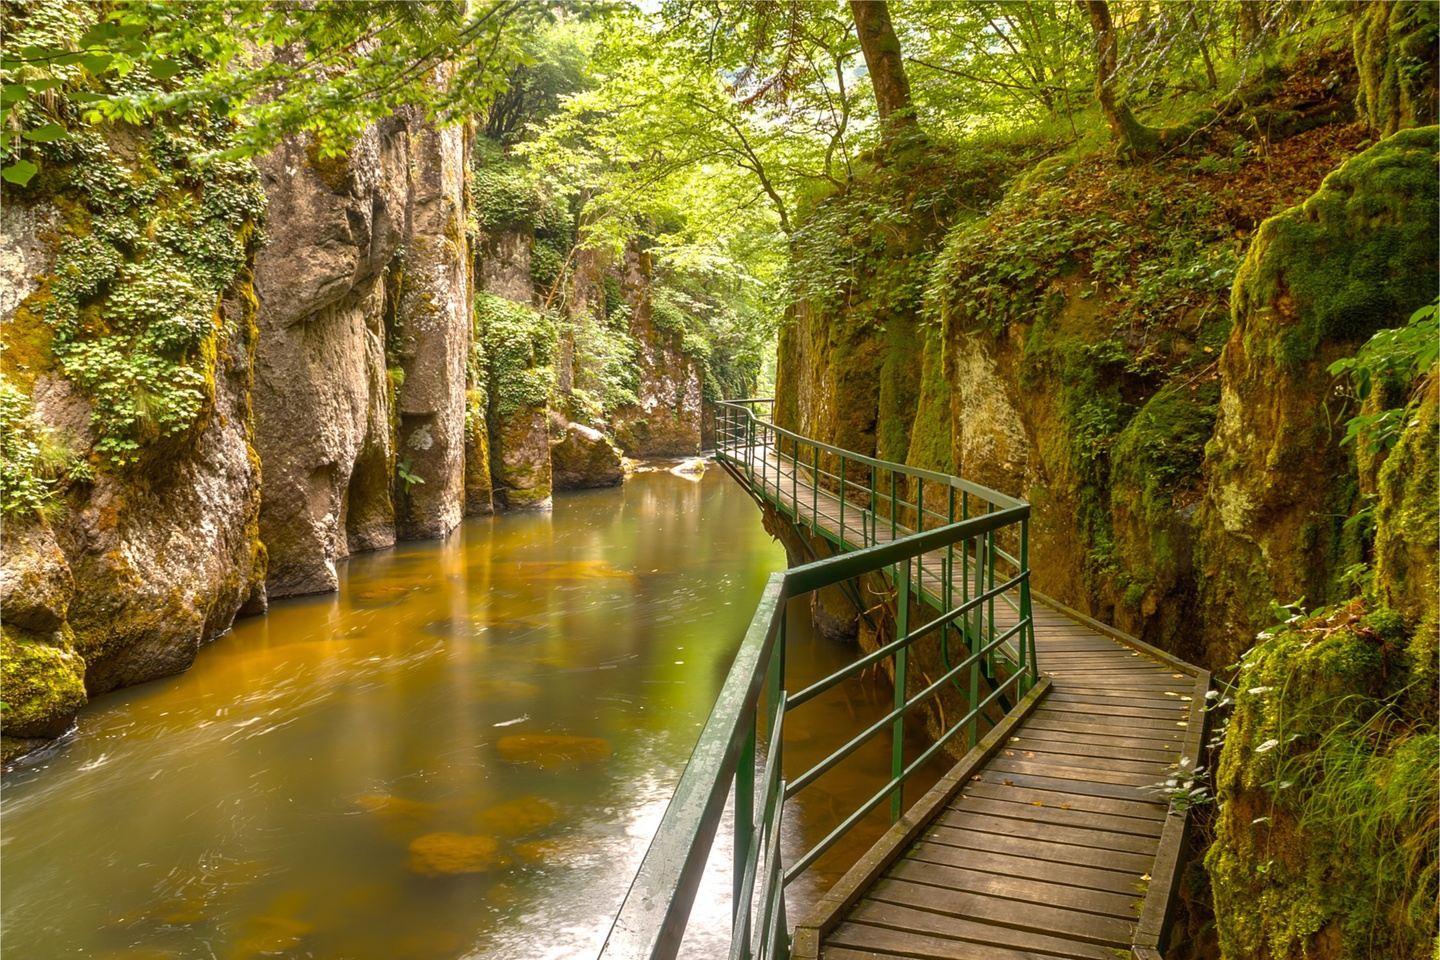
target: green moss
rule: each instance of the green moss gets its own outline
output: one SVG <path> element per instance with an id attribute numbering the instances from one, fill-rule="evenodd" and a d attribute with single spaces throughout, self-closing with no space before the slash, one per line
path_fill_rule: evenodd
<path id="1" fill-rule="evenodd" d="M 1217 923 L 1223 957 L 1429 957 L 1435 938 L 1438 747 L 1433 717 L 1410 717 L 1396 707 L 1396 691 L 1413 679 L 1404 670 L 1393 615 L 1352 605 L 1325 617 L 1268 630 L 1242 660 L 1217 780 L 1220 807 L 1216 840 L 1205 858 L 1216 900 Z"/>
<path id="2" fill-rule="evenodd" d="M 1354 51 L 1361 83 L 1356 103 L 1357 111 L 1373 130 L 1384 136 L 1403 128 L 1432 120 L 1436 113 L 1436 43 L 1440 36 L 1440 15 L 1435 4 L 1426 0 L 1400 0 L 1364 5 L 1356 20 L 1353 36 Z"/>
<path id="3" fill-rule="evenodd" d="M 1232 306 L 1235 316 L 1252 318 L 1246 330 L 1246 349 L 1253 362 L 1267 359 L 1283 370 L 1293 371 L 1317 355 L 1323 343 L 1359 344 L 1380 328 L 1389 326 L 1434 295 L 1433 264 L 1437 240 L 1437 138 L 1440 128 L 1430 127 L 1400 132 L 1351 159 L 1326 178 L 1317 192 L 1302 204 L 1263 222 L 1237 276 Z"/>
<path id="4" fill-rule="evenodd" d="M 1376 518 L 1374 590 L 1378 600 L 1398 610 L 1413 630 L 1411 661 L 1417 677 L 1416 695 L 1433 712 L 1436 692 L 1437 640 L 1440 624 L 1436 606 L 1440 601 L 1440 585 L 1437 581 L 1437 558 L 1440 552 L 1440 451 L 1437 447 L 1437 409 L 1440 405 L 1440 371 L 1432 370 L 1405 414 L 1406 428 L 1379 471 Z"/>
<path id="5" fill-rule="evenodd" d="M 505 417 L 528 407 L 546 406 L 550 400 L 554 382 L 553 362 L 558 345 L 558 334 L 552 318 L 524 305 L 482 291 L 475 297 L 475 336 L 484 346 L 485 379 L 491 396 L 491 416 Z"/>
<path id="6" fill-rule="evenodd" d="M 952 435 L 951 385 L 946 377 L 943 341 L 936 331 L 931 330 L 925 337 L 921 365 L 919 394 L 913 423 L 910 430 L 909 447 L 903 461 L 914 466 L 952 474 L 955 468 Z"/>
<path id="7" fill-rule="evenodd" d="M 327 143 L 319 135 L 311 135 L 306 145 L 306 157 L 309 166 L 332 191 L 338 194 L 343 193 L 348 189 L 351 176 L 350 154 L 348 150 L 338 149 Z"/>
<path id="8" fill-rule="evenodd" d="M 0 661 L 0 681 L 5 707 L 0 714 L 0 727 L 8 734 L 18 736 L 57 736 L 68 726 L 75 713 L 86 701 L 84 683 L 84 661 L 71 650 L 26 638 L 7 626 L 0 629 L 0 648 L 4 649 Z"/>

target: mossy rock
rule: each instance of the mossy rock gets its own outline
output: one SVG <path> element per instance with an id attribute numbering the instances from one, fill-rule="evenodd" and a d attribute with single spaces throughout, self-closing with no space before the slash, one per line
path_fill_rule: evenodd
<path id="1" fill-rule="evenodd" d="M 1351 159 L 1325 178 L 1319 190 L 1302 204 L 1264 221 L 1237 276 L 1232 304 L 1238 326 L 1243 316 L 1249 356 L 1256 361 L 1266 358 L 1282 371 L 1294 371 L 1317 355 L 1322 343 L 1360 344 L 1378 329 L 1392 326 L 1434 295 L 1439 203 L 1437 199 L 1437 139 L 1440 129 L 1433 126 L 1399 132 Z"/>
<path id="2" fill-rule="evenodd" d="M 1435 941 L 1437 779 L 1440 774 L 1434 718 L 1406 718 L 1394 712 L 1392 696 L 1408 680 L 1399 651 L 1403 635 L 1393 614 L 1354 603 L 1312 620 L 1267 631 L 1242 660 L 1216 782 L 1219 805 L 1215 841 L 1204 859 L 1214 897 L 1222 957 L 1331 960 L 1353 957 L 1429 958 Z"/>
<path id="3" fill-rule="evenodd" d="M 85 662 L 72 650 L 26 638 L 7 626 L 0 629 L 0 688 L 6 706 L 0 716 L 0 727 L 8 737 L 55 737 L 64 733 L 72 723 L 76 713 L 87 701 L 84 682 Z"/>
<path id="4" fill-rule="evenodd" d="M 1436 44 L 1440 34 L 1440 14 L 1432 0 L 1399 0 L 1395 2 L 1369 2 L 1361 8 L 1354 28 L 1353 43 L 1361 84 L 1356 103 L 1357 110 L 1372 129 L 1383 135 L 1436 117 Z"/>
<path id="5" fill-rule="evenodd" d="M 1412 628 L 1411 661 L 1417 678 L 1414 689 L 1433 714 L 1436 696 L 1437 637 L 1440 627 L 1437 605 L 1440 601 L 1440 583 L 1437 579 L 1437 558 L 1440 552 L 1440 452 L 1437 448 L 1437 410 L 1440 406 L 1440 366 L 1432 369 L 1405 415 L 1406 429 L 1380 469 L 1375 517 L 1376 528 L 1374 589 L 1378 600 L 1397 610 Z"/>

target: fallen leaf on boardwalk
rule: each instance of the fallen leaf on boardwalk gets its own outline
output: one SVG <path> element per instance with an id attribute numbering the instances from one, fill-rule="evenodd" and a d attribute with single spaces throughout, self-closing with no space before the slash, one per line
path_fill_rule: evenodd
<path id="1" fill-rule="evenodd" d="M 1041 801 L 1036 800 L 1031 802 L 1031 805 L 1038 807 L 1043 807 L 1046 805 Z"/>
<path id="2" fill-rule="evenodd" d="M 1032 751 L 1025 751 L 1024 754 L 1027 758 L 1035 758 L 1036 754 Z"/>
<path id="3" fill-rule="evenodd" d="M 1150 874 L 1147 873 L 1142 875 L 1141 880 L 1144 881 L 1150 881 L 1152 878 Z"/>
<path id="4" fill-rule="evenodd" d="M 1067 810 L 1071 809 L 1071 805 L 1068 803 L 1062 803 L 1059 808 Z"/>
<path id="5" fill-rule="evenodd" d="M 1003 785 L 1008 786 L 1014 786 L 1013 780 L 1007 779 L 1003 781 Z"/>

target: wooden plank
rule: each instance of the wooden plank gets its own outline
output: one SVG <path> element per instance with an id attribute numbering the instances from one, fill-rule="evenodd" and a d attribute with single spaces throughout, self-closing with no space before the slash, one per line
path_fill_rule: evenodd
<path id="1" fill-rule="evenodd" d="M 1133 892 L 1123 894 L 1058 884 L 1032 879 L 1007 876 L 906 859 L 895 864 L 886 876 L 949 891 L 960 891 L 998 899 L 1063 907 L 1067 909 L 1130 920 L 1138 919 L 1139 893 Z"/>
<path id="2" fill-rule="evenodd" d="M 1142 802 L 1150 798 L 1139 786 L 1087 782 L 1037 775 L 995 771 L 975 778 L 984 782 L 993 782 L 1009 785 L 1025 786 L 1060 793 L 1088 796 L 1096 796 Z"/>
<path id="3" fill-rule="evenodd" d="M 1168 702 L 1152 701 L 1145 703 L 1133 702 L 1129 705 L 1122 705 L 1121 701 L 1106 703 L 1080 702 L 1074 700 L 1067 699 L 1056 701 L 1051 707 L 1058 711 L 1110 717 L 1137 717 L 1147 719 L 1168 721 L 1172 723 L 1176 720 L 1186 719 L 1186 704 L 1173 701 Z"/>
<path id="4" fill-rule="evenodd" d="M 1178 758 L 1183 741 L 1178 734 L 1167 737 L 1145 737 L 1115 736 L 1109 729 L 1091 730 L 1075 730 L 1076 724 L 1033 724 L 1026 724 L 1019 737 L 1012 738 L 1012 743 L 1026 743 L 1036 740 L 1047 740 L 1079 745 L 1108 745 L 1171 753 Z"/>
<path id="5" fill-rule="evenodd" d="M 906 951 L 911 955 L 948 960 L 967 957 L 972 946 L 978 946 L 982 952 L 977 955 L 984 960 L 986 948 L 991 946 L 1019 951 L 1031 959 L 1058 957 L 1077 960 L 1116 960 L 1106 947 L 1074 941 L 1046 934 L 975 922 L 881 902 L 867 902 L 856 910 L 852 920 L 835 931 L 833 943 L 857 948 L 874 950 L 884 945 Z M 882 941 L 874 934 L 863 931 L 858 927 L 902 931 L 909 935 L 902 943 Z"/>
<path id="6" fill-rule="evenodd" d="M 1020 786 L 973 781 L 965 787 L 962 796 L 1004 800 L 1032 806 L 1038 805 L 1060 809 L 1119 816 L 1158 823 L 1165 819 L 1166 807 L 1157 801 L 1133 801 L 1066 794 Z"/>
<path id="7" fill-rule="evenodd" d="M 1110 851 L 1122 851 L 1153 856 L 1157 842 L 1155 838 L 1079 827 L 1071 827 L 1032 821 L 1021 821 L 966 810 L 963 799 L 959 805 L 953 806 L 936 820 L 927 836 L 944 843 L 947 837 L 935 831 L 957 829 L 1009 836 L 1022 836 L 1028 839 L 1096 848 L 1098 862 Z"/>
<path id="8" fill-rule="evenodd" d="M 1139 872 L 1125 872 L 980 851 L 921 841 L 914 847 L 908 856 L 912 859 L 1017 877 L 1023 877 L 1135 896 L 1145 885 Z"/>
<path id="9" fill-rule="evenodd" d="M 982 920 L 1016 928 L 1048 933 L 1109 946 L 1128 946 L 1135 924 L 1125 920 L 1046 905 L 1004 900 L 962 891 L 952 891 L 886 878 L 874 886 L 869 899 L 927 910 L 952 916 Z"/>
<path id="10" fill-rule="evenodd" d="M 1144 772 L 1137 772 L 1106 768 L 1102 766 L 1072 766 L 1038 759 L 997 758 L 988 765 L 986 770 L 1054 777 L 1060 779 L 1141 787 L 1150 787 L 1156 783 L 1157 774 L 1162 773 L 1164 769 Z M 1106 762 L 1098 758 L 1091 760 L 1093 764 L 1099 765 Z"/>
<path id="11" fill-rule="evenodd" d="M 1140 751 L 1130 748 L 1091 744 L 1081 745 L 1068 741 L 1049 741 L 1032 738 L 1027 738 L 1008 745 L 1004 755 L 1046 760 L 1070 766 L 1083 767 L 1089 766 L 1082 761 L 1093 759 L 1105 759 L 1111 764 L 1119 764 L 1109 768 L 1130 770 L 1136 772 L 1147 772 L 1158 769 L 1163 771 L 1176 760 L 1175 751 L 1150 750 Z"/>
<path id="12" fill-rule="evenodd" d="M 937 829 L 923 838 L 927 842 L 967 849 L 977 849 L 1057 863 L 1108 869 L 1139 874 L 1148 872 L 1153 864 L 1153 856 L 1123 851 L 1111 851 L 1104 857 L 1097 856 L 1095 848 L 1073 845 L 1052 843 L 1024 837 L 1009 836 L 949 828 Z"/>
<path id="13" fill-rule="evenodd" d="M 1188 687 L 1157 692 L 1146 689 L 1119 690 L 1108 688 L 1086 688 L 1064 682 L 1055 692 L 1054 696 L 1068 702 L 1102 705 L 1109 703 L 1172 704 L 1187 710 L 1193 696 Z"/>
<path id="14" fill-rule="evenodd" d="M 1049 712 L 1042 717 L 1032 717 L 1027 727 L 1033 727 L 1037 730 L 1061 730 L 1079 734 L 1111 734 L 1136 740 L 1157 740 L 1163 743 L 1171 743 L 1184 737 L 1185 721 L 1176 721 L 1172 723 L 1160 723 L 1136 719 L 1136 723 L 1122 723 L 1089 714 L 1064 714 L 1060 712 Z"/>
<path id="15" fill-rule="evenodd" d="M 968 795 L 951 802 L 951 808 L 1027 822 L 1040 822 L 1079 828 L 1096 829 L 1129 834 L 1154 840 L 1161 835 L 1161 825 L 1158 821 L 1115 814 L 1106 814 L 1063 808 L 1041 801 L 1036 803 L 1007 799 L 997 799 L 985 796 Z"/>

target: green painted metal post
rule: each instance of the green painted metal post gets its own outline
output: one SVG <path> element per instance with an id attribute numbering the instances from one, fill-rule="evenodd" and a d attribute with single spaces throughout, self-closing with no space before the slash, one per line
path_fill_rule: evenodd
<path id="1" fill-rule="evenodd" d="M 898 585 L 899 589 L 896 616 L 896 640 L 908 636 L 908 628 L 910 597 L 910 560 L 906 559 L 899 567 Z M 897 649 L 894 656 L 894 705 L 897 710 L 904 706 L 907 698 L 908 645 Z M 892 752 L 891 780 L 899 779 L 904 770 L 904 716 L 900 715 L 893 721 L 891 730 Z M 903 783 L 896 786 L 890 800 L 890 819 L 892 823 L 897 822 L 903 812 Z"/>
<path id="2" fill-rule="evenodd" d="M 1028 518 L 1021 521 L 1019 561 L 1023 578 L 1020 585 L 1021 596 L 1020 607 L 1020 615 L 1025 624 L 1020 639 L 1026 664 L 1026 676 L 1021 682 L 1026 693 L 1030 690 L 1038 679 L 1038 665 L 1036 661 L 1034 625 L 1029 575 L 1029 543 Z"/>
<path id="3" fill-rule="evenodd" d="M 847 461 L 843 454 L 839 461 L 839 524 L 841 533 L 840 537 L 842 550 L 846 549 L 846 529 L 845 522 Z M 862 526 L 862 547 L 864 539 L 864 520 L 862 512 L 861 522 Z"/>
<path id="4" fill-rule="evenodd" d="M 740 911 L 749 909 L 749 904 L 741 902 L 745 868 L 754 846 L 754 795 L 756 732 L 755 714 L 751 713 L 743 739 L 735 776 L 735 796 L 732 895 L 732 922 L 737 922 Z"/>
<path id="5" fill-rule="evenodd" d="M 896 495 L 896 472 L 891 468 L 890 475 L 890 537 L 893 541 L 896 536 L 896 531 L 899 530 L 899 524 L 900 520 L 896 516 L 896 506 L 897 502 Z"/>

